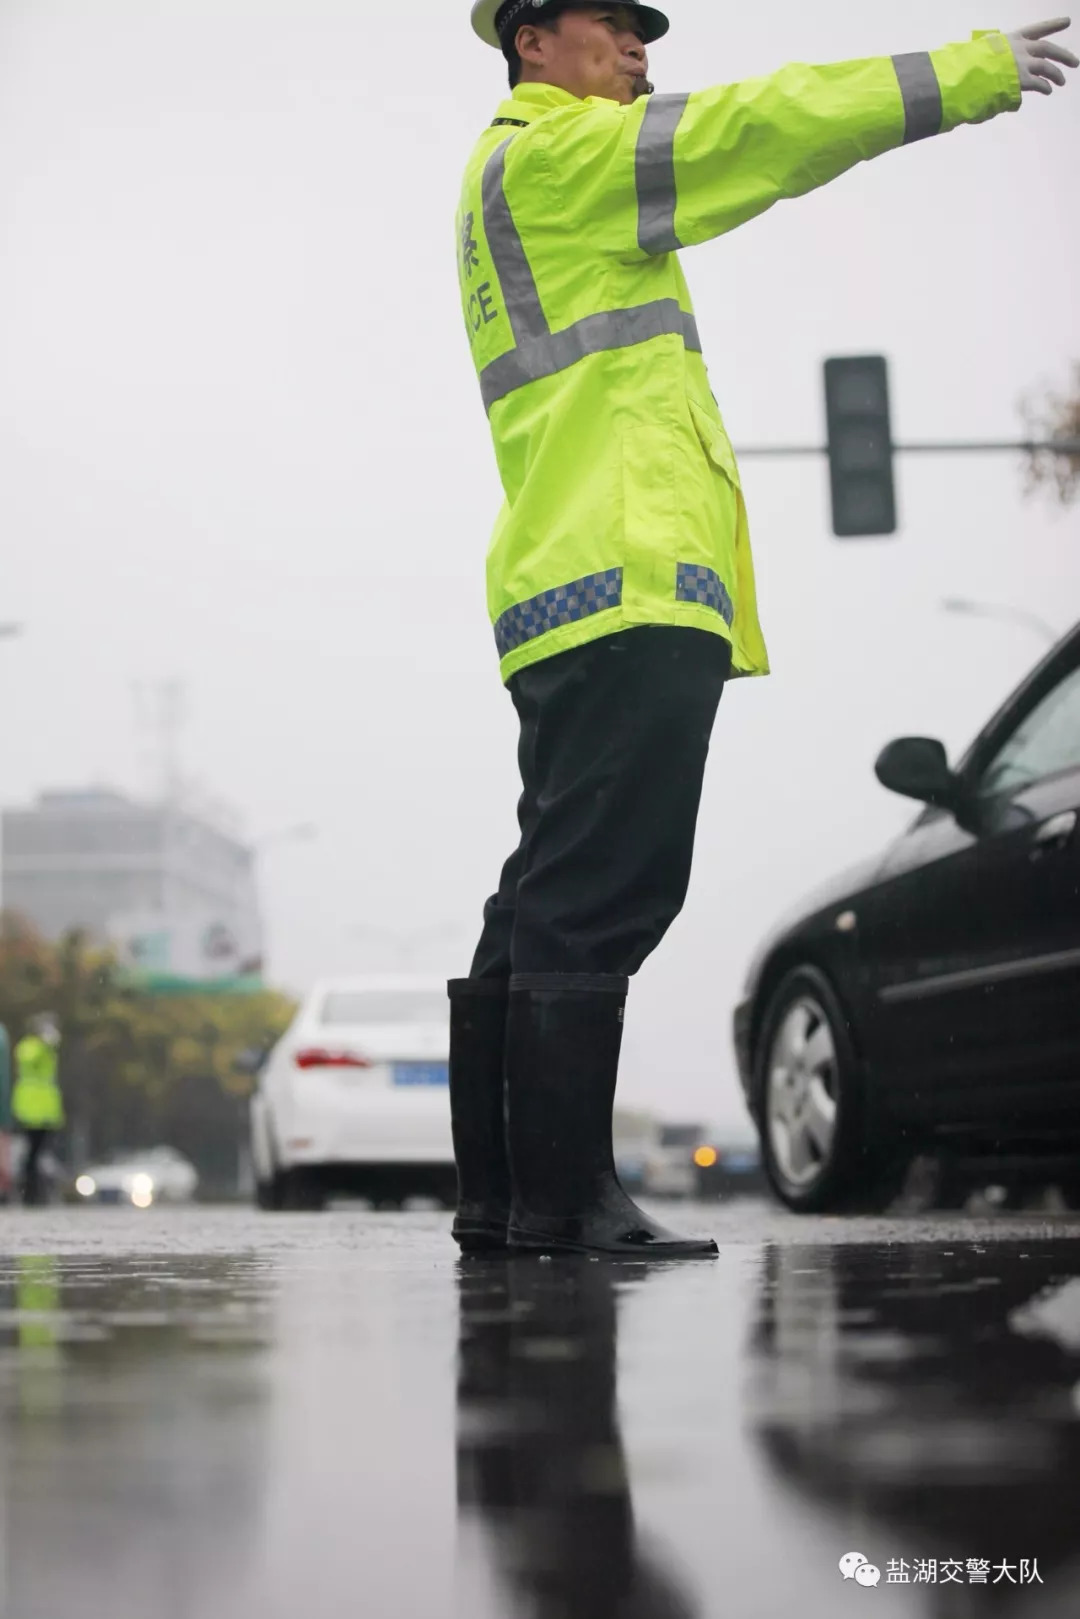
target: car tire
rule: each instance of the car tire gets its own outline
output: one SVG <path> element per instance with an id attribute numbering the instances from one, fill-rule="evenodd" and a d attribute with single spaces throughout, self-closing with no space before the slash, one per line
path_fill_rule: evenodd
<path id="1" fill-rule="evenodd" d="M 308 1171 L 294 1169 L 280 1172 L 278 1177 L 282 1183 L 282 1210 L 286 1212 L 324 1212 L 327 1200 L 324 1190 Z"/>
<path id="2" fill-rule="evenodd" d="M 764 1166 L 771 1189 L 781 1202 L 797 1213 L 882 1213 L 890 1207 L 902 1189 L 910 1160 L 899 1140 L 868 1139 L 866 1112 L 866 1073 L 856 1051 L 848 1019 L 826 975 L 809 964 L 791 971 L 779 984 L 767 1006 L 756 1051 L 754 1098 Z"/>
<path id="3" fill-rule="evenodd" d="M 284 1206 L 284 1193 L 283 1178 L 280 1173 L 276 1173 L 267 1181 L 257 1181 L 255 1189 L 255 1206 L 265 1212 L 280 1212 Z"/>
<path id="4" fill-rule="evenodd" d="M 1080 1211 L 1080 1178 L 1066 1180 L 1058 1182 L 1058 1188 L 1062 1202 L 1068 1212 Z"/>
<path id="5" fill-rule="evenodd" d="M 965 1212 L 977 1189 L 969 1171 L 966 1175 L 949 1160 L 945 1159 L 937 1162 L 936 1185 L 931 1205 L 935 1212 Z"/>

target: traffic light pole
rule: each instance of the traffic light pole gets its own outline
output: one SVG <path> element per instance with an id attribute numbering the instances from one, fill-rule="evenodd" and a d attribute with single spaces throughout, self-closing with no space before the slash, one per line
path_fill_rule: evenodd
<path id="1" fill-rule="evenodd" d="M 881 354 L 827 358 L 824 364 L 824 395 L 827 432 L 825 445 L 748 446 L 736 452 L 742 459 L 763 458 L 773 459 L 825 457 L 829 466 L 833 534 L 842 540 L 895 535 L 898 529 L 895 460 L 897 455 L 1017 454 L 1032 457 L 1050 454 L 1080 461 L 1080 436 L 1019 440 L 950 440 L 896 444 L 893 435 L 888 359 Z"/>
<path id="2" fill-rule="evenodd" d="M 1049 452 L 1070 457 L 1080 457 L 1080 439 L 1058 439 L 1046 441 L 952 441 L 892 445 L 892 454 L 940 454 L 1017 453 L 1028 454 Z M 739 459 L 758 458 L 785 458 L 829 456 L 828 446 L 752 446 L 735 450 Z"/>

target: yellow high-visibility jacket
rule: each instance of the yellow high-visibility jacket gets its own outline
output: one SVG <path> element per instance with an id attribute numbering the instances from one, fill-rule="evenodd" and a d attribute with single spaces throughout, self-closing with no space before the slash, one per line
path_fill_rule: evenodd
<path id="1" fill-rule="evenodd" d="M 457 221 L 458 266 L 464 317 L 490 423 L 505 499 L 488 556 L 488 602 L 505 680 L 530 663 L 632 625 L 682 623 L 731 640 L 735 673 L 766 674 L 769 664 L 759 624 L 748 526 L 736 461 L 710 386 L 677 250 L 709 240 L 887 150 L 1019 107 L 1022 97 L 1016 60 L 1005 35 L 994 31 L 931 53 L 818 66 L 792 65 L 767 78 L 685 95 L 652 95 L 627 106 L 534 83 L 516 88 L 469 159 Z"/>
<path id="2" fill-rule="evenodd" d="M 61 1129 L 65 1122 L 63 1100 L 58 1081 L 58 1059 L 55 1050 L 38 1036 L 28 1035 L 18 1043 L 14 1053 L 16 1078 L 11 1101 L 12 1113 L 15 1123 L 25 1129 Z"/>

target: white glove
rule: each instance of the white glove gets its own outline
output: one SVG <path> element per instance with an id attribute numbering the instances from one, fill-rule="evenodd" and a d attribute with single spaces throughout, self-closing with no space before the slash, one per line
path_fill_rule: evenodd
<path id="1" fill-rule="evenodd" d="M 1071 18 L 1059 18 L 1022 28 L 1006 36 L 1017 60 L 1022 91 L 1051 95 L 1054 83 L 1063 87 L 1067 81 L 1061 67 L 1076 68 L 1080 65 L 1080 59 L 1063 46 L 1051 41 L 1048 36 L 1062 32 L 1071 26 Z"/>

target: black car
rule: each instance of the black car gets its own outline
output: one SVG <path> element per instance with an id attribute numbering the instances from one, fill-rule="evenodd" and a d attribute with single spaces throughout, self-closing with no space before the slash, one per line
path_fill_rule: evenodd
<path id="1" fill-rule="evenodd" d="M 894 1200 L 913 1157 L 925 1153 L 988 1171 L 1043 1172 L 1073 1199 L 1080 1197 L 1080 624 L 1049 655 L 988 725 L 954 773 L 939 741 L 909 738 L 889 745 L 875 767 L 881 784 L 926 806 L 911 828 L 880 857 L 830 884 L 767 941 L 751 968 L 747 997 L 735 1013 L 735 1040 L 742 1084 L 759 1133 L 767 1176 L 780 1200 L 800 1212 L 884 1209 Z"/>

